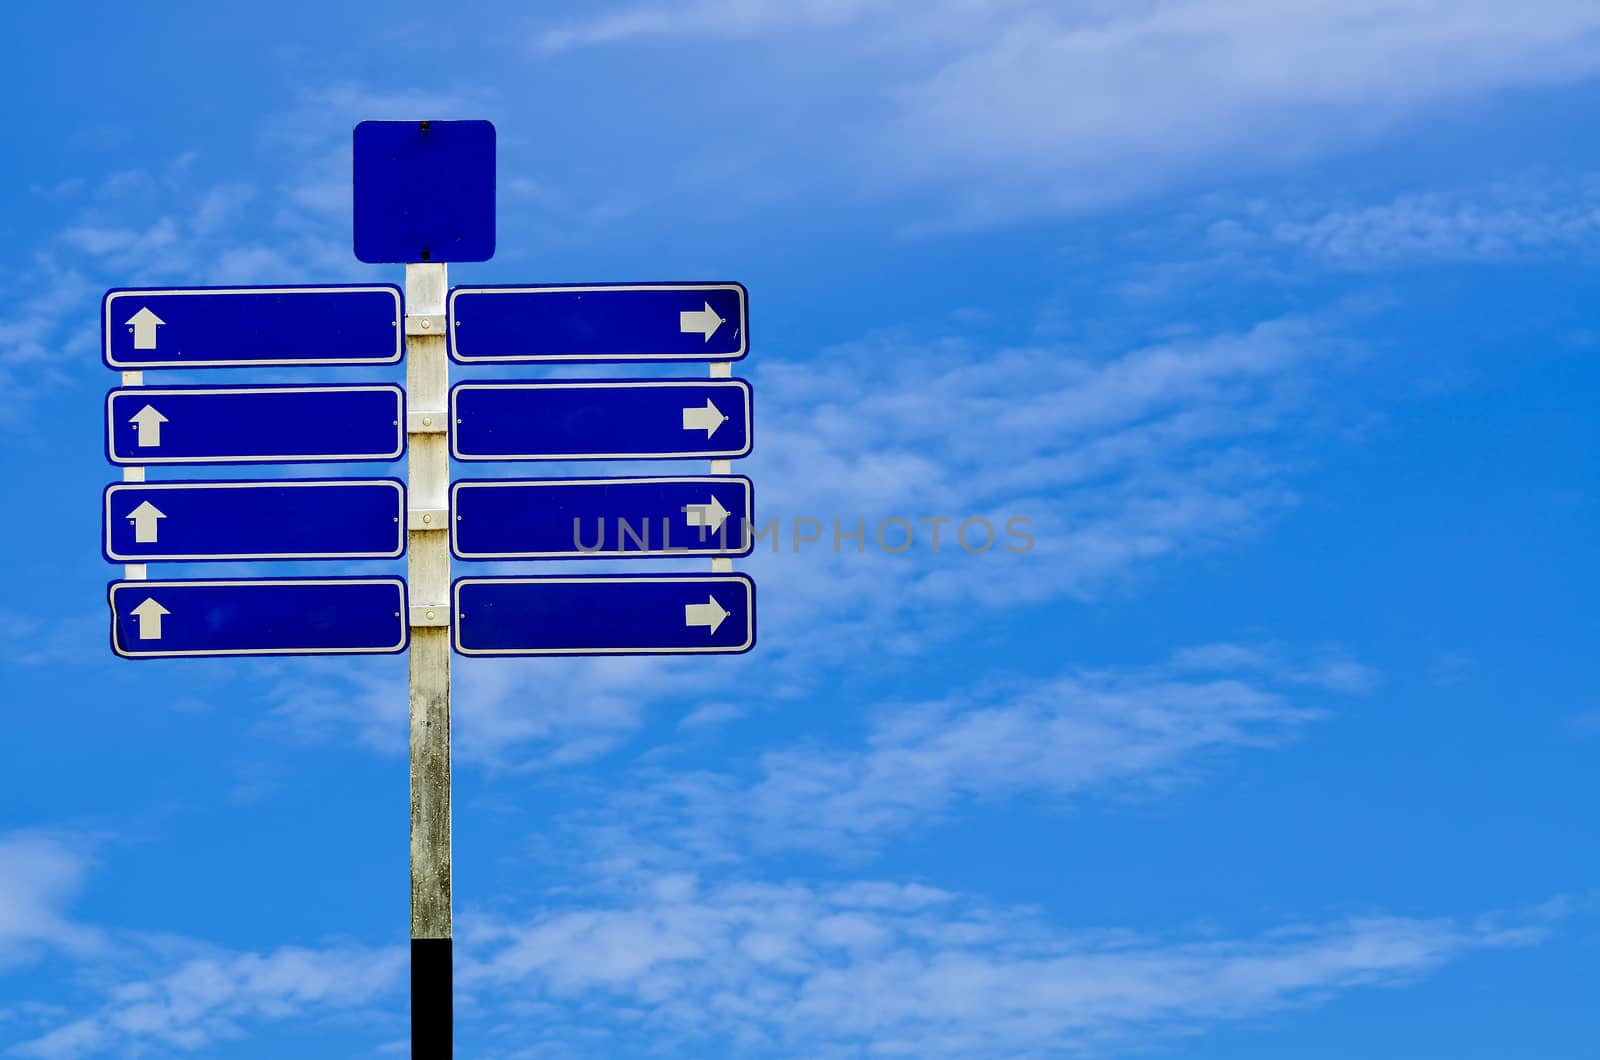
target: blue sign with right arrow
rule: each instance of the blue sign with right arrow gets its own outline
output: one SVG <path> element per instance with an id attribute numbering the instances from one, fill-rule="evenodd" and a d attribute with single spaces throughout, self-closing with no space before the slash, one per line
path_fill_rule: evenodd
<path id="1" fill-rule="evenodd" d="M 453 624 L 455 649 L 462 654 L 489 656 L 551 655 L 736 654 L 750 650 L 755 642 L 755 585 L 743 574 L 679 575 L 635 575 L 464 577 L 454 584 Z"/>
<path id="2" fill-rule="evenodd" d="M 455 557 L 472 560 L 685 556 L 741 556 L 751 553 L 752 485 L 748 478 L 729 476 L 698 477 L 502 480 L 462 480 L 452 486 L 451 544 Z"/>
<path id="3" fill-rule="evenodd" d="M 529 461 L 540 460 L 737 458 L 748 455 L 752 449 L 751 388 L 744 380 L 557 380 L 461 383 L 450 390 L 452 456 L 461 461 Z"/>
<path id="4" fill-rule="evenodd" d="M 511 286 L 457 287 L 450 292 L 447 308 L 451 358 L 465 364 L 513 363 L 668 361 L 732 361 L 744 357 L 748 350 L 747 290 L 738 283 L 656 283 L 571 286 Z"/>

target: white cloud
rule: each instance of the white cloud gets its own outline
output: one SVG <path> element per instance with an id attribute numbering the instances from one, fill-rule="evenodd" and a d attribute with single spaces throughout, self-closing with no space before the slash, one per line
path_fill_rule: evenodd
<path id="1" fill-rule="evenodd" d="M 1539 183 L 1503 184 L 1484 189 L 1405 194 L 1383 203 L 1334 209 L 1317 216 L 1282 219 L 1272 225 L 1268 237 L 1339 269 L 1371 271 L 1430 263 L 1508 263 L 1574 255 L 1589 256 L 1600 232 L 1600 181 L 1591 179 L 1578 183 Z"/>
<path id="2" fill-rule="evenodd" d="M 9 1050 L 14 1055 L 42 1060 L 73 1060 L 78 1057 L 139 1055 L 151 1046 L 215 1055 L 219 1043 L 249 1036 L 252 1022 L 310 1020 L 364 1008 L 395 992 L 404 977 L 409 955 L 403 947 L 372 948 L 339 945 L 322 948 L 285 947 L 266 953 L 214 951 L 182 961 L 173 971 L 155 978 L 126 981 L 112 987 L 103 1006 L 92 1015 L 64 1024 Z"/>
<path id="3" fill-rule="evenodd" d="M 898 833 L 927 829 L 982 805 L 1038 796 L 1065 806 L 1089 799 L 1143 798 L 1195 780 L 1223 757 L 1244 749 L 1281 746 L 1324 715 L 1326 696 L 1366 692 L 1376 680 L 1371 669 L 1336 655 L 1292 665 L 1270 647 L 1216 644 L 1182 650 L 1162 665 L 1141 669 L 1079 669 L 1046 679 L 993 682 L 930 701 L 893 703 L 866 712 L 869 720 L 860 746 L 795 745 L 756 752 L 750 765 L 719 773 L 648 766 L 601 810 L 576 817 L 569 826 L 592 844 L 595 858 L 630 873 L 643 865 L 671 867 L 738 860 L 744 852 L 794 848 L 848 855 L 883 844 Z"/>
<path id="4" fill-rule="evenodd" d="M 900 191 L 909 183 L 957 189 L 958 211 L 941 217 L 940 226 L 1000 220 L 1042 210 L 1082 208 L 1134 196 L 1220 170 L 1255 168 L 1324 155 L 1373 138 L 1429 110 L 1521 87 L 1569 83 L 1600 71 L 1600 9 L 1586 0 L 1553 0 L 1517 10 L 1492 0 L 1151 0 L 1062 4 L 1036 0 L 940 0 L 912 5 L 881 0 L 703 0 L 685 6 L 613 6 L 576 21 L 541 26 L 533 43 L 543 55 L 581 47 L 739 38 L 750 48 L 769 47 L 784 58 L 770 83 L 754 72 L 740 88 L 753 105 L 827 130 L 830 157 L 849 161 L 847 180 Z M 821 85 L 810 111 L 793 97 L 808 69 Z"/>
<path id="5" fill-rule="evenodd" d="M 100 931 L 70 919 L 64 909 L 80 890 L 90 864 L 84 843 L 46 834 L 14 832 L 0 836 L 0 969 L 21 964 L 55 951 L 82 956 L 97 952 L 105 943 Z"/>
<path id="6" fill-rule="evenodd" d="M 754 373 L 763 420 L 755 454 L 745 462 L 757 488 L 758 525 L 777 517 L 781 539 L 761 542 L 746 564 L 762 586 L 762 627 L 772 635 L 763 655 L 791 652 L 821 664 L 856 658 L 863 642 L 893 653 L 923 650 L 995 613 L 1063 599 L 1090 601 L 1155 572 L 1169 558 L 1242 539 L 1294 503 L 1295 452 L 1314 428 L 1300 413 L 1323 379 L 1340 372 L 1353 353 L 1330 324 L 1282 318 L 1233 333 L 1159 341 L 1107 354 L 1062 343 L 991 349 L 958 340 L 911 342 L 883 337 L 828 349 L 805 363 L 765 362 Z M 998 534 L 995 546 L 981 553 L 965 552 L 952 538 L 966 518 L 985 518 Z M 885 520 L 909 522 L 917 541 L 905 555 L 889 555 L 874 541 L 881 527 L 892 548 L 906 530 Z M 796 546 L 795 519 L 814 519 L 823 532 L 820 543 Z M 834 535 L 836 519 L 844 532 L 866 527 L 866 549 Z M 1013 518 L 1034 538 L 1029 551 L 1005 530 Z M 932 518 L 949 518 L 938 555 L 932 551 Z M 973 524 L 974 548 L 983 542 L 982 524 Z"/>
<path id="7" fill-rule="evenodd" d="M 610 1039 L 594 1048 L 614 1055 L 646 1040 L 668 1055 L 698 1055 L 712 1042 L 750 1056 L 1027 1056 L 1122 1052 L 1172 1033 L 1188 1033 L 1298 1005 L 1326 1003 L 1339 991 L 1399 985 L 1478 948 L 1529 943 L 1539 936 L 1539 915 L 1510 927 L 1381 916 L 1293 926 L 1251 935 L 1154 938 L 1119 933 L 1067 935 L 1024 911 L 997 909 L 924 886 L 867 880 L 844 886 L 744 883 L 704 884 L 694 876 L 659 876 L 608 901 L 553 908 L 527 918 L 465 917 L 459 934 L 465 954 L 458 980 L 480 1007 L 510 998 L 540 1009 L 543 1034 L 502 1022 L 490 1036 L 507 1057 L 534 1040 L 576 1042 L 581 1025 Z"/>

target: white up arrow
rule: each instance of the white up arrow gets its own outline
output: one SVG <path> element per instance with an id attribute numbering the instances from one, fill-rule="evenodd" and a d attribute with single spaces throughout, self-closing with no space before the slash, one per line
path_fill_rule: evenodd
<path id="1" fill-rule="evenodd" d="M 162 617 L 171 613 L 152 598 L 147 598 L 131 612 L 139 621 L 139 629 L 138 640 L 159 640 L 162 635 Z"/>
<path id="2" fill-rule="evenodd" d="M 132 326 L 134 337 L 134 350 L 153 350 L 157 347 L 156 328 L 166 323 L 147 307 L 143 307 L 124 323 Z"/>
<path id="3" fill-rule="evenodd" d="M 134 526 L 136 543 L 155 543 L 157 539 L 157 521 L 167 516 L 148 501 L 144 501 L 129 513 L 128 517 Z"/>
<path id="4" fill-rule="evenodd" d="M 146 405 L 129 420 L 134 423 L 137 431 L 137 447 L 158 447 L 161 443 L 161 424 L 168 422 L 167 418 L 151 406 Z"/>
<path id="5" fill-rule="evenodd" d="M 708 505 L 687 505 L 682 509 L 686 516 L 689 526 L 707 528 L 714 533 L 720 530 L 730 514 L 714 495 Z"/>
<path id="6" fill-rule="evenodd" d="M 691 407 L 682 409 L 682 430 L 704 430 L 708 440 L 728 418 L 709 398 L 708 399 L 703 407 Z"/>
<path id="7" fill-rule="evenodd" d="M 705 604 L 685 604 L 685 622 L 688 627 L 704 626 L 708 628 L 708 634 L 714 634 L 717 629 L 730 614 L 711 596 Z"/>
<path id="8" fill-rule="evenodd" d="M 680 311 L 680 333 L 687 334 L 699 333 L 703 335 L 703 341 L 708 342 L 710 338 L 725 321 L 706 302 L 702 310 Z"/>

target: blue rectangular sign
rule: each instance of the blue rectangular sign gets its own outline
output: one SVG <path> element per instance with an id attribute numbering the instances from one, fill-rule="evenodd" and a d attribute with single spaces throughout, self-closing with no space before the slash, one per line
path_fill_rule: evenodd
<path id="1" fill-rule="evenodd" d="M 452 554 L 464 560 L 535 559 L 586 557 L 730 556 L 750 554 L 753 489 L 749 478 L 709 475 L 705 477 L 508 480 L 461 480 L 452 485 L 451 536 Z"/>
<path id="2" fill-rule="evenodd" d="M 352 145 L 354 253 L 359 260 L 372 263 L 489 261 L 495 248 L 496 134 L 494 124 L 484 120 L 361 121 L 354 129 Z"/>
<path id="3" fill-rule="evenodd" d="M 405 553 L 406 512 L 404 484 L 394 479 L 365 480 L 289 480 L 147 483 L 119 483 L 108 486 L 104 494 L 104 555 L 111 562 L 397 558 Z"/>
<path id="4" fill-rule="evenodd" d="M 111 642 L 114 653 L 126 658 L 320 654 L 390 654 L 405 651 L 410 636 L 405 582 L 397 577 L 211 580 L 119 581 L 110 583 Z"/>
<path id="5" fill-rule="evenodd" d="M 393 461 L 405 454 L 405 392 L 396 385 L 353 385 L 349 386 L 143 387 L 110 390 L 107 399 L 107 456 L 113 465 L 216 464 L 334 461 Z"/>
<path id="6" fill-rule="evenodd" d="M 657 283 L 571 286 L 494 286 L 453 288 L 448 297 L 450 356 L 460 364 L 660 361 L 733 361 L 744 357 L 748 351 L 747 291 L 738 283 Z"/>
<path id="7" fill-rule="evenodd" d="M 398 363 L 403 357 L 403 298 L 395 285 L 339 286 L 338 285 L 256 287 L 136 288 L 108 290 L 102 302 L 102 352 L 105 365 L 117 369 L 289 366 Z"/>
<path id="8" fill-rule="evenodd" d="M 735 654 L 748 651 L 755 643 L 755 585 L 743 574 L 683 575 L 643 575 L 541 576 L 462 578 L 454 582 L 452 623 L 455 650 L 464 655 L 502 656 L 543 655 Z"/>
<path id="9" fill-rule="evenodd" d="M 451 389 L 451 453 L 457 460 L 684 459 L 721 459 L 747 456 L 752 449 L 751 390 L 749 383 L 736 379 L 704 381 L 682 380 L 561 380 L 497 383 L 462 383 Z"/>

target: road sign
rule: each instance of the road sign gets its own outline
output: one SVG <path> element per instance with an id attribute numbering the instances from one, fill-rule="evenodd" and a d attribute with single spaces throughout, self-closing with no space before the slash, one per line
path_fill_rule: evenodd
<path id="1" fill-rule="evenodd" d="M 385 577 L 216 580 L 118 581 L 109 584 L 112 650 L 124 658 L 316 654 L 388 654 L 404 651 L 408 643 L 408 616 L 404 580 Z"/>
<path id="2" fill-rule="evenodd" d="M 448 307 L 451 358 L 463 364 L 631 361 L 733 361 L 744 357 L 749 349 L 746 288 L 736 283 L 659 283 L 625 285 L 456 287 L 450 293 Z"/>
<path id="3" fill-rule="evenodd" d="M 503 480 L 461 480 L 452 489 L 451 545 L 455 557 L 472 560 L 610 557 L 745 555 L 751 551 L 752 485 L 747 477 L 718 477 Z"/>
<path id="4" fill-rule="evenodd" d="M 362 121 L 353 133 L 354 249 L 357 259 L 375 263 L 485 261 L 492 257 L 495 244 L 495 128 L 489 121 Z"/>
<path id="5" fill-rule="evenodd" d="M 405 486 L 395 478 L 366 480 L 282 480 L 111 484 L 104 492 L 104 554 L 111 562 L 138 563 L 158 561 L 332 559 L 396 558 L 404 554 L 406 539 Z"/>
<path id="6" fill-rule="evenodd" d="M 739 380 L 679 380 L 582 380 L 459 384 L 451 390 L 452 454 L 460 460 L 675 459 L 720 459 L 747 456 L 752 448 L 750 384 Z"/>
<path id="7" fill-rule="evenodd" d="M 324 286 L 135 288 L 109 290 L 102 302 L 102 347 L 104 363 L 115 369 L 397 364 L 403 356 L 403 310 L 401 290 L 394 285 Z"/>
<path id="8" fill-rule="evenodd" d="M 207 464 L 337 461 L 393 461 L 403 456 L 405 444 L 404 390 L 395 385 L 358 385 L 354 386 L 142 387 L 110 390 L 107 399 L 107 456 L 114 465 Z"/>
<path id="9" fill-rule="evenodd" d="M 645 575 L 541 576 L 460 578 L 454 583 L 453 624 L 455 650 L 465 655 L 501 656 L 542 655 L 733 654 L 748 651 L 755 643 L 755 585 L 747 575 Z"/>

